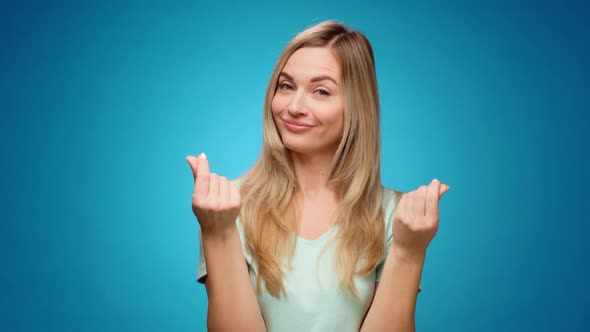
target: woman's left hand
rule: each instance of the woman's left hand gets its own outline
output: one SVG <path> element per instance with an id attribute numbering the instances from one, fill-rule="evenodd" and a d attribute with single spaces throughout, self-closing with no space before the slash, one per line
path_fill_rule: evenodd
<path id="1" fill-rule="evenodd" d="M 424 256 L 428 246 L 438 230 L 439 220 L 439 200 L 449 188 L 449 186 L 441 183 L 435 179 L 428 186 L 424 185 L 415 190 L 403 195 L 398 204 L 395 210 L 393 226 L 393 245 L 396 251 L 406 254 Z"/>

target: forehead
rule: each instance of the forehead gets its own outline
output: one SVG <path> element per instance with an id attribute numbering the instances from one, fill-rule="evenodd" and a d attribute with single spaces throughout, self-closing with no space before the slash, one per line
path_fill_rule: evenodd
<path id="1" fill-rule="evenodd" d="M 340 76 L 340 68 L 338 60 L 332 51 L 332 50 L 326 47 L 305 47 L 299 49 L 292 54 L 285 65 L 283 70 L 288 73 L 295 76 L 308 76 L 329 75 L 338 81 Z"/>

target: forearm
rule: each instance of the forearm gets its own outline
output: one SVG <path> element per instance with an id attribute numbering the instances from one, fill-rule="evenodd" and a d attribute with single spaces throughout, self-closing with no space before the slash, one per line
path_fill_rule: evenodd
<path id="1" fill-rule="evenodd" d="M 208 311 L 208 331 L 266 331 L 265 325 L 249 275 L 245 261 L 239 236 L 235 228 L 222 235 L 217 235 L 202 234 L 203 247 L 207 268 L 207 278 L 206 283 L 209 302 Z"/>
<path id="2" fill-rule="evenodd" d="M 405 252 L 392 246 L 387 257 L 382 275 L 379 282 L 379 286 L 361 329 L 361 332 L 384 331 L 406 332 L 415 331 L 415 312 L 418 290 L 420 286 L 421 276 L 425 259 L 425 253 L 419 254 Z"/>

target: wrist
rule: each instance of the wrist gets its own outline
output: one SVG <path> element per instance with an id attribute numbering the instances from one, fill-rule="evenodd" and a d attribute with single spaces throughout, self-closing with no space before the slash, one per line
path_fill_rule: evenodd
<path id="1" fill-rule="evenodd" d="M 426 251 L 424 250 L 399 247 L 394 244 L 391 247 L 390 252 L 394 257 L 397 261 L 405 263 L 423 265 L 425 260 L 426 255 Z"/>
<path id="2" fill-rule="evenodd" d="M 230 240 L 237 233 L 237 229 L 235 225 L 231 227 L 225 227 L 205 228 L 201 228 L 201 239 L 204 246 L 210 243 L 215 243 L 219 244 L 224 243 Z"/>

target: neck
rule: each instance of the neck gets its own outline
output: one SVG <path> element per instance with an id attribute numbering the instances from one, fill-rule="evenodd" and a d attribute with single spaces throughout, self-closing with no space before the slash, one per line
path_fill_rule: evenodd
<path id="1" fill-rule="evenodd" d="M 291 152 L 291 156 L 298 185 L 301 191 L 301 194 L 308 197 L 311 196 L 316 196 L 328 192 L 333 192 L 333 189 L 328 184 L 331 162 L 332 164 L 333 154 L 317 153 L 319 154 L 304 154 L 293 152 Z"/>

